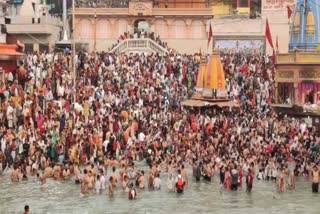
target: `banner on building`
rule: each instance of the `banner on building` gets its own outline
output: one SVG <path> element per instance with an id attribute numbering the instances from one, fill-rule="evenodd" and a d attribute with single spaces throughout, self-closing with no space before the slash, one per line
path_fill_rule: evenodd
<path id="1" fill-rule="evenodd" d="M 286 10 L 288 6 L 290 7 L 294 7 L 296 0 L 263 0 L 262 3 L 262 10 Z"/>
<path id="2" fill-rule="evenodd" d="M 224 54 L 238 54 L 236 53 L 249 55 L 258 54 L 263 54 L 265 50 L 265 41 L 260 39 L 217 39 L 215 42 L 215 47 L 218 51 L 219 53 Z"/>

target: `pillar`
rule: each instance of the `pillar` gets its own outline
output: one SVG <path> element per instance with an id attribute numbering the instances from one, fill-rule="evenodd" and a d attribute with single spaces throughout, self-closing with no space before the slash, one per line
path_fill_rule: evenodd
<path id="1" fill-rule="evenodd" d="M 63 31 L 64 34 L 68 32 L 66 32 L 67 30 L 67 0 L 63 0 L 63 29 L 64 33 Z"/>
<path id="2" fill-rule="evenodd" d="M 277 105 L 279 103 L 278 94 L 278 82 L 276 82 L 275 85 L 274 91 L 275 89 L 274 93 L 275 97 L 274 96 L 274 101 Z"/>
<path id="3" fill-rule="evenodd" d="M 300 102 L 299 98 L 298 94 L 299 96 L 298 89 L 298 83 L 296 82 L 294 82 L 294 92 L 293 90 L 294 95 L 292 96 L 294 96 L 294 100 L 293 100 L 292 104 L 299 104 Z"/>
<path id="4" fill-rule="evenodd" d="M 155 19 L 149 19 L 151 20 L 147 20 L 149 24 L 149 33 L 154 32 L 155 32 L 156 28 L 155 26 L 156 22 Z"/>

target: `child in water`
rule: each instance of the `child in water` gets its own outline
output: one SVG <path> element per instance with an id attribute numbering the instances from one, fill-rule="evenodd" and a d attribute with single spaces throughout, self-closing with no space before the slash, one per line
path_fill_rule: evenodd
<path id="1" fill-rule="evenodd" d="M 137 199 L 136 198 L 137 194 L 136 193 L 136 189 L 134 187 L 133 183 L 130 184 L 129 197 L 128 196 L 129 200 Z"/>

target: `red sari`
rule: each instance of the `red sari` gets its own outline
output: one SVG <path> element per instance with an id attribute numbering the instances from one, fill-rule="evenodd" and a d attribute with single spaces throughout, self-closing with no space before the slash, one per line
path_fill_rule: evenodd
<path id="1" fill-rule="evenodd" d="M 231 175 L 229 171 L 227 171 L 225 172 L 224 185 L 227 190 L 230 190 L 231 186 Z"/>

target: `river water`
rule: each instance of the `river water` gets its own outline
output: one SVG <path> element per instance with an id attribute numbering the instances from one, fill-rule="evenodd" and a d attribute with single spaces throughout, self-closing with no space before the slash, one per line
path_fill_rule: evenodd
<path id="1" fill-rule="evenodd" d="M 40 187 L 39 181 L 31 176 L 27 182 L 21 181 L 16 184 L 11 183 L 9 174 L 0 176 L 0 214 L 22 213 L 24 205 L 29 204 L 31 213 L 36 214 L 65 214 L 74 214 L 131 213 L 147 214 L 188 213 L 227 213 L 248 214 L 269 213 L 288 213 L 320 214 L 320 194 L 313 194 L 311 191 L 311 181 L 301 177 L 296 180 L 296 190 L 292 191 L 287 190 L 285 193 L 280 194 L 276 192 L 275 183 L 271 181 L 261 181 L 255 180 L 253 190 L 250 194 L 246 193 L 245 188 L 240 189 L 236 192 L 225 191 L 219 184 L 219 177 L 216 175 L 211 183 L 190 181 L 183 194 L 169 193 L 166 187 L 166 180 L 167 176 L 164 172 L 161 177 L 163 187 L 160 191 L 138 190 L 138 200 L 128 201 L 128 194 L 118 188 L 115 192 L 114 197 L 110 199 L 105 191 L 102 196 L 91 193 L 88 197 L 80 198 L 80 185 L 75 185 L 73 181 L 55 181 L 48 179 L 44 187 Z M 143 163 L 138 163 L 139 168 L 145 168 Z M 188 174 L 190 180 L 191 178 L 191 172 L 188 168 Z"/>

